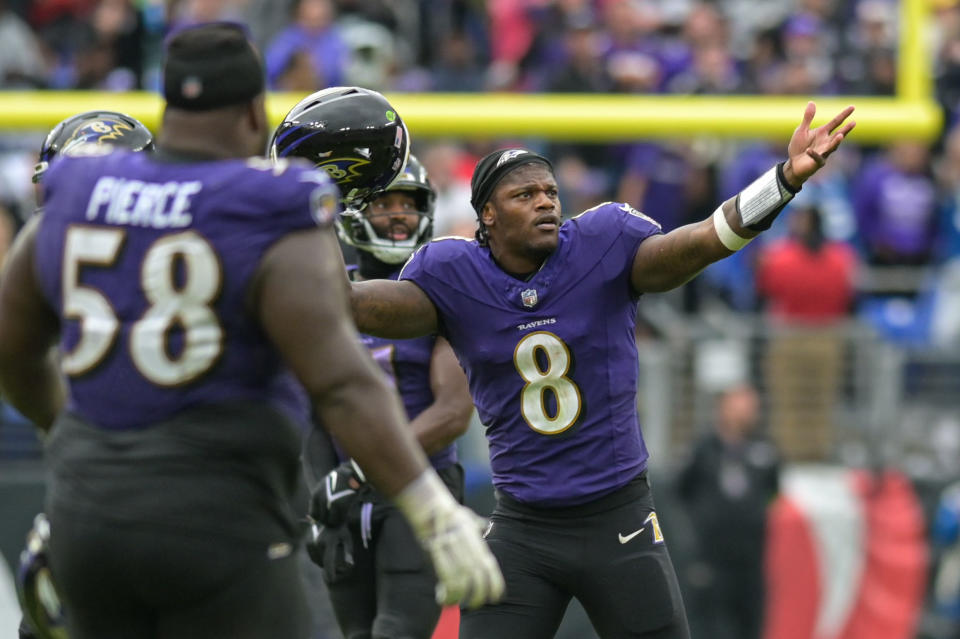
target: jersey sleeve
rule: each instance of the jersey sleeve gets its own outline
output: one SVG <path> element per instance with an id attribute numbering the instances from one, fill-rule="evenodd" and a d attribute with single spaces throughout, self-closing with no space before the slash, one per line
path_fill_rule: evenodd
<path id="1" fill-rule="evenodd" d="M 469 269 L 459 269 L 454 265 L 468 258 L 467 249 L 473 242 L 464 238 L 450 237 L 436 239 L 424 245 L 414 253 L 401 270 L 398 279 L 411 281 L 424 291 L 434 305 L 438 313 L 441 335 L 446 335 L 445 324 L 445 316 L 456 312 L 456 298 L 472 288 L 467 280 Z"/>
<path id="2" fill-rule="evenodd" d="M 628 278 L 639 245 L 650 236 L 662 233 L 660 223 L 626 203 L 607 202 L 582 213 L 574 219 L 580 228 L 581 233 L 587 243 L 591 246 L 593 254 L 604 254 L 606 268 L 615 270 Z"/>
<path id="3" fill-rule="evenodd" d="M 433 242 L 429 242 L 415 251 L 404 265 L 398 276 L 398 280 L 408 280 L 418 285 L 436 305 L 441 292 L 438 288 L 438 281 L 429 274 L 429 265 L 435 255 L 433 248 Z"/>
<path id="4" fill-rule="evenodd" d="M 339 199 L 339 190 L 326 174 L 311 167 L 295 163 L 286 164 L 282 158 L 275 166 L 276 175 L 280 183 L 275 191 L 271 189 L 282 209 L 279 213 L 283 226 L 289 226 L 290 231 L 314 227 L 327 228 L 332 227 L 340 210 Z"/>

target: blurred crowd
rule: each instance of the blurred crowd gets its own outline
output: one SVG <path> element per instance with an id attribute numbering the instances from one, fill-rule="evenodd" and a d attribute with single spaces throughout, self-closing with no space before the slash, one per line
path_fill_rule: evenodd
<path id="1" fill-rule="evenodd" d="M 178 25 L 221 19 L 245 22 L 263 52 L 271 89 L 305 94 L 327 86 L 356 84 L 386 92 L 544 92 L 669 94 L 894 95 L 896 78 L 899 4 L 894 0 L 773 0 L 761 3 L 741 0 L 71 0 L 0 0 L 0 89 L 157 90 L 163 38 Z M 768 311 L 780 321 L 818 323 L 858 314 L 894 340 L 924 344 L 960 341 L 960 328 L 944 318 L 960 301 L 960 158 L 960 128 L 955 126 L 960 96 L 960 5 L 954 0 L 931 0 L 937 95 L 948 123 L 941 138 L 931 143 L 900 141 L 881 148 L 845 145 L 842 157 L 803 191 L 785 215 L 804 208 L 807 222 L 786 223 L 733 258 L 710 268 L 679 304 L 689 313 L 715 302 L 737 311 Z M 620 144 L 553 144 L 546 140 L 523 140 L 554 158 L 566 213 L 573 214 L 606 199 L 629 202 L 661 222 L 666 230 L 709 215 L 719 201 L 737 192 L 784 155 L 784 149 L 761 142 L 678 141 L 669 143 L 627 140 Z M 477 143 L 431 140 L 416 143 L 438 190 L 437 234 L 473 235 L 474 217 L 468 201 L 468 180 L 476 158 L 503 139 Z M 0 202 L 10 213 L 0 225 L 0 246 L 6 243 L 32 205 L 27 177 L 40 136 L 0 131 Z M 798 274 L 832 278 L 830 300 L 792 287 Z"/>
<path id="2" fill-rule="evenodd" d="M 894 96 L 898 74 L 899 0 L 255 0 L 0 0 L 0 90 L 158 90 L 163 39 L 179 25 L 216 20 L 244 21 L 264 55 L 270 89 L 305 94 L 327 86 L 359 85 L 385 92 L 541 92 L 595 94 L 794 95 L 799 119 L 805 99 L 823 95 Z M 960 0 L 927 0 L 932 17 L 926 38 L 933 61 L 936 98 L 944 113 L 944 132 L 932 142 L 900 140 L 882 146 L 858 145 L 855 134 L 789 205 L 773 229 L 730 258 L 712 266 L 667 302 L 688 315 L 715 308 L 760 314 L 781 330 L 771 337 L 762 362 L 770 432 L 787 460 L 824 460 L 833 445 L 831 424 L 846 345 L 833 328 L 855 318 L 895 344 L 923 348 L 960 347 L 960 47 Z M 627 201 L 669 229 L 709 216 L 714 208 L 785 157 L 784 141 L 626 140 L 617 144 L 556 143 L 549 140 L 419 140 L 413 129 L 414 151 L 426 167 L 437 193 L 435 235 L 474 235 L 469 180 L 476 160 L 492 148 L 517 143 L 545 153 L 554 161 L 565 215 L 573 215 L 604 200 Z M 689 504 L 717 502 L 716 490 L 726 491 L 762 513 L 772 493 L 767 465 L 741 456 L 763 444 L 730 444 L 740 423 L 757 422 L 755 391 L 739 389 L 718 411 L 716 436 L 710 433 L 692 451 L 706 459 L 684 471 L 682 491 Z M 35 205 L 30 175 L 45 131 L 5 131 L 0 121 L 0 257 Z M 19 429 L 0 428 L 0 459 L 40 454 L 26 424 Z M 0 403 L 0 424 L 8 426 L 23 420 Z M 695 476 L 690 469 L 714 468 L 719 475 Z"/>

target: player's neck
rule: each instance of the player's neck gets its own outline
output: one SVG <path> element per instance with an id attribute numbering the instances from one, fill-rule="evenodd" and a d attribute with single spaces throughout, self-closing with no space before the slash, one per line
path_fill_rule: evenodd
<path id="1" fill-rule="evenodd" d="M 201 155 L 208 158 L 221 159 L 248 157 L 251 153 L 239 130 L 222 117 L 219 110 L 208 112 L 191 113 L 168 109 L 164 115 L 163 126 L 157 141 L 157 147 L 173 154 L 194 155 Z"/>
<path id="2" fill-rule="evenodd" d="M 182 156 L 209 159 L 225 159 L 247 157 L 249 154 L 230 144 L 223 144 L 216 140 L 211 140 L 210 138 L 167 136 L 157 143 L 158 152 L 163 152 L 173 156 Z"/>
<path id="3" fill-rule="evenodd" d="M 494 245 L 490 245 L 491 255 L 499 268 L 511 276 L 522 281 L 528 281 L 541 270 L 550 255 L 512 255 L 504 251 L 498 250 Z"/>

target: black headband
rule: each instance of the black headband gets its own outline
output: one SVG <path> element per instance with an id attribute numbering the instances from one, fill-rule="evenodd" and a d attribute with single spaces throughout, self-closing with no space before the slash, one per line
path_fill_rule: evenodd
<path id="1" fill-rule="evenodd" d="M 164 73 L 164 97 L 169 105 L 181 109 L 196 111 L 212 109 L 248 102 L 265 90 L 264 68 L 259 55 L 255 50 L 243 25 L 227 22 L 217 22 L 186 27 L 172 35 L 168 40 Z"/>
<path id="2" fill-rule="evenodd" d="M 534 152 L 523 149 L 501 149 L 487 155 L 479 161 L 473 173 L 471 181 L 471 204 L 478 215 L 491 196 L 496 186 L 507 173 L 522 165 L 535 162 L 544 163 L 553 173 L 553 167 L 548 159 Z"/>

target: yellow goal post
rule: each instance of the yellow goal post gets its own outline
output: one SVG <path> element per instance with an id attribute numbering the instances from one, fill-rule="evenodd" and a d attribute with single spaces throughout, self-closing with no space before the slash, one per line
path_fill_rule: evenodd
<path id="1" fill-rule="evenodd" d="M 392 93 L 387 95 L 416 138 L 491 139 L 509 137 L 533 137 L 560 140 L 600 142 L 635 139 L 671 139 L 701 137 L 785 139 L 799 122 L 807 99 L 813 99 L 819 107 L 814 126 L 851 103 L 856 106 L 857 138 L 858 143 L 880 143 L 907 138 L 933 140 L 942 130 L 942 113 L 933 96 L 931 53 L 927 49 L 929 22 L 928 0 L 900 0 L 898 22 L 900 26 L 896 94 L 890 97 L 860 96 L 733 96 L 542 94 L 484 93 L 480 94 Z M 68 116 L 90 109 L 109 109 L 128 113 L 156 132 L 159 128 L 162 99 L 151 92 L 104 93 L 100 92 L 0 91 L 0 129 L 47 129 Z M 268 113 L 275 125 L 303 94 L 273 93 L 268 96 Z"/>

